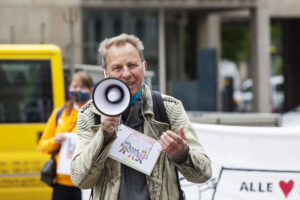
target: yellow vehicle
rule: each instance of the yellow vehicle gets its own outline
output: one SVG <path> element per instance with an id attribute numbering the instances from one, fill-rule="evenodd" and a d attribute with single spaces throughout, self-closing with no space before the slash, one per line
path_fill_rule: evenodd
<path id="1" fill-rule="evenodd" d="M 18 45 L 11 44 L 7 45 L 0 45 L 0 200 L 44 200 L 51 199 L 51 188 L 40 181 L 40 173 L 43 166 L 50 156 L 42 153 L 37 149 L 37 143 L 43 131 L 46 122 L 51 113 L 54 108 L 63 106 L 65 100 L 64 83 L 61 53 L 59 47 L 52 45 Z"/>

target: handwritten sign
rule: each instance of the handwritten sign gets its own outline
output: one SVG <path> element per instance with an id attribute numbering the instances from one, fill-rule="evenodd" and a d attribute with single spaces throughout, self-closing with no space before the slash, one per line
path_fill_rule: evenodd
<path id="1" fill-rule="evenodd" d="M 117 138 L 112 145 L 108 155 L 111 158 L 120 162 L 141 172 L 147 174 L 145 175 L 150 175 L 157 160 L 161 152 L 162 148 L 159 142 L 156 140 L 141 133 L 122 124 L 121 125 L 117 134 Z"/>

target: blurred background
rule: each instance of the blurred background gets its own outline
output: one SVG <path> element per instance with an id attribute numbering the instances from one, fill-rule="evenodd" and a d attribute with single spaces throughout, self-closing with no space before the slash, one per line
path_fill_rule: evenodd
<path id="1" fill-rule="evenodd" d="M 90 73 L 95 83 L 102 79 L 100 62 L 97 51 L 99 43 L 104 39 L 123 33 L 134 34 L 143 41 L 145 48 L 144 54 L 148 65 L 148 73 L 146 81 L 153 89 L 174 96 L 182 101 L 190 117 L 193 122 L 232 125 L 271 126 L 293 126 L 298 124 L 299 116 L 300 94 L 298 87 L 300 80 L 300 0 L 135 0 L 0 0 L 0 44 L 55 44 L 61 49 L 64 83 L 75 70 L 84 70 Z M 18 90 L 7 90 L 0 86 L 1 97 L 0 102 L 0 126 L 6 127 L 6 124 L 11 124 L 15 127 L 20 124 L 33 123 L 45 123 L 54 107 L 63 106 L 64 98 L 53 100 L 51 94 L 40 97 L 52 99 L 46 104 L 44 103 L 39 111 L 42 117 L 17 119 L 8 117 L 5 104 L 1 102 L 4 98 L 18 100 L 21 107 L 25 107 L 20 97 L 10 96 L 11 92 L 18 93 Z M 15 87 L 25 84 L 21 80 L 33 77 L 35 66 L 23 74 L 17 73 L 23 70 L 14 63 L 12 67 L 0 61 L 0 83 L 4 82 L 4 73 Z M 14 186 L 10 179 L 2 180 L 1 176 L 5 176 L 7 164 L 5 160 L 0 160 L 0 193 L 10 194 L 8 189 Z M 56 80 L 50 74 L 50 68 L 43 72 L 45 80 Z M 56 84 L 49 82 L 47 88 L 55 93 Z M 18 147 L 2 148 L 2 154 Z M 5 129 L 0 129 L 0 134 L 6 134 Z M 48 63 L 40 63 L 41 68 Z M 17 113 L 14 108 L 10 111 Z M 30 94 L 23 94 L 29 98 Z"/>
<path id="2" fill-rule="evenodd" d="M 141 0 L 130 1 L 106 0 L 20 0 L 16 1 L 2 0 L 0 4 L 0 43 L 50 43 L 59 45 L 63 52 L 63 63 L 65 68 L 75 65 L 83 65 L 100 66 L 97 50 L 100 41 L 107 37 L 114 36 L 124 32 L 137 35 L 145 43 L 145 56 L 148 63 L 148 69 L 153 72 L 151 83 L 153 88 L 180 98 L 188 110 L 259 112 L 283 112 L 295 108 L 300 102 L 296 86 L 300 75 L 297 70 L 299 41 L 298 37 L 300 17 L 298 0 L 281 1 L 277 0 L 152 0 L 145 1 Z M 192 90 L 184 90 L 185 86 Z"/>

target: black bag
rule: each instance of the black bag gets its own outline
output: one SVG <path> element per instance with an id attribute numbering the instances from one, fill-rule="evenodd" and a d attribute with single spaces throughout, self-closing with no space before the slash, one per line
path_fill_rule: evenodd
<path id="1" fill-rule="evenodd" d="M 45 164 L 42 169 L 41 174 L 41 181 L 42 181 L 48 185 L 52 187 L 53 187 L 55 183 L 56 173 L 56 164 L 55 155 L 58 153 L 56 152 L 54 153 L 53 153 L 51 157 Z"/>
<path id="2" fill-rule="evenodd" d="M 57 151 L 53 153 L 51 157 L 45 164 L 42 169 L 41 174 L 41 181 L 42 181 L 48 185 L 52 187 L 53 187 L 55 183 L 56 171 L 56 162 L 55 157 L 59 150 L 57 150 Z M 58 120 L 62 113 L 64 109 L 64 107 L 59 110 L 58 111 L 56 115 L 56 123 L 57 125 Z"/>

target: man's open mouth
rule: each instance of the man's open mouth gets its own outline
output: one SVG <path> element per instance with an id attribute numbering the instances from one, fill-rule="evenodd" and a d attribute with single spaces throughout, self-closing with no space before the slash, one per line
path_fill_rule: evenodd
<path id="1" fill-rule="evenodd" d="M 130 82 L 126 83 L 128 86 L 132 86 L 136 83 L 134 82 Z"/>

